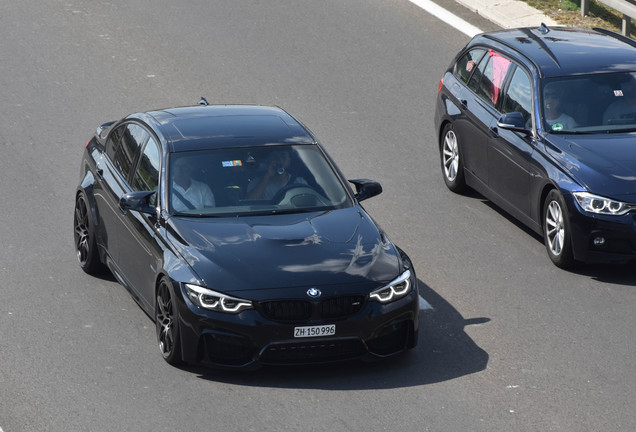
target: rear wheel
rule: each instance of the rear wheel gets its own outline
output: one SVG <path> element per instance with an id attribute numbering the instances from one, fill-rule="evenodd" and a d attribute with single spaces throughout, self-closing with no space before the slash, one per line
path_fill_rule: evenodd
<path id="1" fill-rule="evenodd" d="M 155 311 L 155 318 L 157 335 L 159 348 L 164 359 L 172 365 L 176 365 L 182 362 L 180 344 L 180 335 L 178 321 L 178 313 L 175 296 L 172 284 L 168 278 L 164 277 L 160 281 L 157 292 Z"/>
<path id="2" fill-rule="evenodd" d="M 466 185 L 464 176 L 463 161 L 460 152 L 460 148 L 458 138 L 453 129 L 451 124 L 447 124 L 443 130 L 440 155 L 441 157 L 441 166 L 445 183 L 451 191 L 458 193 L 465 191 Z"/>
<path id="3" fill-rule="evenodd" d="M 74 216 L 74 240 L 77 257 L 81 268 L 87 273 L 92 274 L 97 273 L 102 267 L 97 249 L 97 245 L 95 237 L 95 228 L 93 224 L 93 219 L 88 200 L 83 191 L 77 195 Z"/>
<path id="4" fill-rule="evenodd" d="M 544 241 L 548 254 L 552 262 L 557 266 L 561 268 L 566 268 L 571 266 L 574 261 L 571 240 L 571 234 L 568 214 L 564 199 L 560 193 L 556 190 L 551 190 L 547 196 L 544 205 L 543 219 Z"/>

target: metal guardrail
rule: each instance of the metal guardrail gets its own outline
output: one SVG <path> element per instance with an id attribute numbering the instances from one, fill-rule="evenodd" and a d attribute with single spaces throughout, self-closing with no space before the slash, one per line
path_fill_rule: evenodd
<path id="1" fill-rule="evenodd" d="M 600 3 L 602 3 L 615 10 L 623 14 L 622 23 L 622 34 L 629 37 L 631 32 L 631 18 L 636 16 L 636 3 L 632 0 L 596 0 Z M 584 17 L 589 14 L 589 0 L 581 0 L 581 15 Z"/>

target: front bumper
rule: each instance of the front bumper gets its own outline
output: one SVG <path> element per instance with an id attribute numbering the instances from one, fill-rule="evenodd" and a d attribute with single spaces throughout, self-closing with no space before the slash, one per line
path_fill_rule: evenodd
<path id="1" fill-rule="evenodd" d="M 227 368 L 254 368 L 265 364 L 276 365 L 324 363 L 356 359 L 377 359 L 387 357 L 414 347 L 417 343 L 419 303 L 416 280 L 413 275 L 414 287 L 408 295 L 392 303 L 384 304 L 368 300 L 368 296 L 358 296 L 365 300 L 354 310 L 347 310 L 347 315 L 321 319 L 320 304 L 336 297 L 323 296 L 322 300 L 312 301 L 311 307 L 314 312 L 305 320 L 287 320 L 278 316 L 274 319 L 266 318 L 267 313 L 262 306 L 265 302 L 255 302 L 255 309 L 246 310 L 237 315 L 214 312 L 196 307 L 183 297 L 179 299 L 179 325 L 183 360 L 187 362 Z M 317 326 L 334 324 L 336 328 L 334 336 L 294 338 L 294 328 L 301 326 Z M 338 297 L 345 299 L 345 303 L 352 297 L 351 292 Z M 291 299 L 292 304 L 300 299 Z"/>
<path id="2" fill-rule="evenodd" d="M 626 263 L 636 259 L 636 212 L 631 212 L 621 216 L 593 215 L 584 211 L 574 202 L 574 198 L 570 197 L 569 205 L 572 236 L 572 242 L 574 258 L 579 261 L 589 263 Z"/>

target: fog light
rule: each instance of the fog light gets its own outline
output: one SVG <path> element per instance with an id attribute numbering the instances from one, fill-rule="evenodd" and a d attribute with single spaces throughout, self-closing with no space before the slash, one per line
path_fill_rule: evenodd
<path id="1" fill-rule="evenodd" d="M 600 246 L 604 245 L 606 240 L 605 239 L 604 237 L 595 237 L 593 240 L 594 247 L 595 246 Z"/>

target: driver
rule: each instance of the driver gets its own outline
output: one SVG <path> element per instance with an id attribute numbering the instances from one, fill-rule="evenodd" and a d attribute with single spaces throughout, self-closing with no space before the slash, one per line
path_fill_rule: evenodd
<path id="1" fill-rule="evenodd" d="M 185 158 L 179 158 L 174 163 L 173 171 L 172 194 L 172 205 L 175 211 L 180 212 L 203 208 L 210 208 L 215 206 L 215 198 L 209 186 L 190 177 L 191 175 L 192 167 L 189 160 Z"/>
<path id="2" fill-rule="evenodd" d="M 248 184 L 246 198 L 249 199 L 266 199 L 271 200 L 276 194 L 280 190 L 286 186 L 294 184 L 303 185 L 307 185 L 306 180 L 301 177 L 292 176 L 288 171 L 291 161 L 290 150 L 277 150 L 273 151 L 268 159 L 267 170 L 264 175 L 255 179 Z"/>

